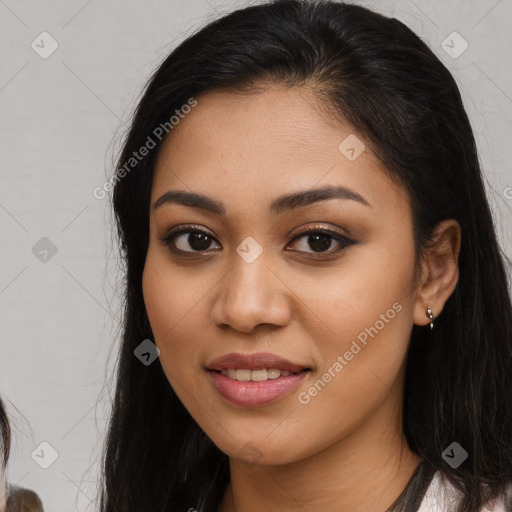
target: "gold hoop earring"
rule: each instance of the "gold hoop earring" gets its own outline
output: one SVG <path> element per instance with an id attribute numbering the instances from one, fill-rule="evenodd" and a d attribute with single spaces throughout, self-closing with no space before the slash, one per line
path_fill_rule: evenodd
<path id="1" fill-rule="evenodd" d="M 430 329 L 432 330 L 434 326 L 433 323 L 433 321 L 435 317 L 433 314 L 432 310 L 429 308 L 427 308 L 427 310 L 426 314 L 428 318 L 429 318 L 431 322 L 430 323 Z"/>

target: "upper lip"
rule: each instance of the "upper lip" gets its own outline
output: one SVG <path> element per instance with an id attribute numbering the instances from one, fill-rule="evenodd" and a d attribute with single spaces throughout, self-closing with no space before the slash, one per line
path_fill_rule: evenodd
<path id="1" fill-rule="evenodd" d="M 288 360 L 271 353 L 255 353 L 249 354 L 233 353 L 229 353 L 211 361 L 206 367 L 207 370 L 215 370 L 220 371 L 224 369 L 262 369 L 266 368 L 273 369 L 278 369 L 282 371 L 299 372 L 308 368 L 307 366 L 294 363 Z"/>

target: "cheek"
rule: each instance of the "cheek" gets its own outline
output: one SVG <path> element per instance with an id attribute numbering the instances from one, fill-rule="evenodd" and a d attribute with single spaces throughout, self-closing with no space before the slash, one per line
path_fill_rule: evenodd
<path id="1" fill-rule="evenodd" d="M 354 272 L 341 272 L 331 279 L 324 281 L 323 293 L 311 294 L 307 300 L 312 309 L 321 315 L 324 327 L 320 332 L 311 333 L 316 343 L 322 364 L 318 371 L 298 393 L 296 399 L 301 421 L 290 427 L 298 437 L 308 439 L 312 437 L 310 445 L 304 447 L 303 457 L 326 447 L 338 439 L 358 430 L 363 421 L 377 410 L 392 397 L 400 395 L 402 371 L 412 326 L 413 310 L 409 287 L 413 266 L 403 253 L 403 265 L 389 264 L 398 256 L 390 252 L 386 258 L 383 252 L 367 256 L 359 265 L 350 267 Z M 284 431 L 281 442 L 289 440 Z M 319 419 L 327 427 L 319 427 Z M 355 271 L 355 267 L 361 268 L 360 272 Z"/>
<path id="2" fill-rule="evenodd" d="M 145 305 L 150 324 L 155 338 L 154 341 L 160 350 L 160 361 L 169 379 L 190 376 L 196 371 L 198 363 L 191 355 L 196 353 L 204 339 L 205 325 L 209 318 L 208 313 L 205 309 L 208 290 L 214 286 L 215 280 L 205 273 L 201 275 L 192 273 L 188 270 L 181 270 L 176 267 L 171 268 L 167 259 L 158 252 L 150 249 L 147 256 L 142 281 L 142 286 Z"/>
<path id="3" fill-rule="evenodd" d="M 324 374 L 331 392 L 322 391 L 326 400 L 352 401 L 347 392 L 346 384 L 358 387 L 359 393 L 364 393 L 368 386 L 368 393 L 374 393 L 372 382 L 380 382 L 381 387 L 393 385 L 405 358 L 413 322 L 413 296 L 410 289 L 414 268 L 413 247 L 407 243 L 399 244 L 383 243 L 374 245 L 371 251 L 361 250 L 347 263 L 346 269 L 335 273 L 323 282 L 325 286 L 316 289 L 307 299 L 313 310 L 318 312 L 324 327 L 321 334 L 317 333 L 314 337 L 322 356 L 322 372 L 330 371 L 336 375 Z M 330 381 L 339 383 L 330 385 Z M 363 399 L 359 404 L 365 404 Z"/>
<path id="4" fill-rule="evenodd" d="M 206 373 L 201 365 L 205 363 L 199 356 L 208 342 L 205 338 L 210 320 L 210 313 L 207 309 L 208 293 L 219 279 L 216 275 L 212 276 L 205 271 L 192 272 L 188 269 L 171 268 L 167 259 L 149 250 L 143 275 L 142 284 L 146 309 L 157 347 L 160 351 L 159 360 L 166 377 L 177 396 L 191 415 L 213 440 L 222 439 L 225 432 L 210 411 L 211 406 L 207 398 L 209 389 L 207 385 Z"/>
<path id="5" fill-rule="evenodd" d="M 408 328 L 412 322 L 412 307 L 413 295 L 410 288 L 414 269 L 414 258 L 411 245 L 405 244 L 398 246 L 385 242 L 374 244 L 370 247 L 355 251 L 344 261 L 344 266 L 322 279 L 322 285 L 311 286 L 304 298 L 320 316 L 325 326 L 329 328 L 330 334 L 342 341 L 355 337 L 362 332 L 360 339 L 364 342 L 366 334 L 369 338 L 368 329 L 376 334 L 372 328 L 375 324 L 380 336 L 395 330 L 402 332 L 402 336 L 397 341 L 404 339 L 403 332 L 404 325 Z"/>
<path id="6" fill-rule="evenodd" d="M 146 309 L 155 337 L 160 339 L 155 341 L 165 342 L 168 338 L 171 339 L 175 330 L 181 328 L 180 324 L 188 323 L 190 316 L 195 314 L 194 309 L 200 306 L 201 299 L 205 293 L 208 283 L 206 273 L 204 281 L 199 270 L 196 272 L 171 265 L 164 251 L 151 247 L 148 251 L 142 278 L 142 288 Z"/>

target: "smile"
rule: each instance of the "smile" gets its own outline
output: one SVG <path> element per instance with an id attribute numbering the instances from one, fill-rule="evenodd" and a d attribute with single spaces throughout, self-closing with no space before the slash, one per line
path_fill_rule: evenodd
<path id="1" fill-rule="evenodd" d="M 251 381 L 259 382 L 263 381 L 276 379 L 280 377 L 286 377 L 295 372 L 271 368 L 267 369 L 263 368 L 264 369 L 222 369 L 221 374 L 228 377 L 230 379 L 244 382 Z"/>
<path id="2" fill-rule="evenodd" d="M 211 370 L 207 372 L 213 385 L 214 390 L 229 404 L 241 407 L 257 407 L 277 402 L 290 394 L 299 387 L 303 380 L 312 372 L 308 369 L 298 372 L 294 372 L 270 369 L 257 369 L 253 370 L 245 369 L 227 369 L 219 371 Z"/>

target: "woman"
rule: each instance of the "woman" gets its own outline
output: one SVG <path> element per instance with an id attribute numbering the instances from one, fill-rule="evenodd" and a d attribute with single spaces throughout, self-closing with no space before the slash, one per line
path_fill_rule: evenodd
<path id="1" fill-rule="evenodd" d="M 2 400 L 0 397 L 0 512 L 44 512 L 41 500 L 37 494 L 31 490 L 17 486 L 9 485 L 6 479 L 5 473 L 10 451 L 11 433 L 9 422 Z"/>
<path id="2" fill-rule="evenodd" d="M 453 77 L 422 41 L 402 23 L 358 6 L 326 1 L 283 0 L 238 10 L 208 25 L 178 46 L 154 73 L 137 108 L 112 181 L 114 207 L 123 258 L 126 263 L 125 320 L 114 405 L 104 456 L 101 512 L 180 511 L 223 512 L 267 510 L 450 511 L 512 510 L 507 492 L 512 476 L 512 309 L 504 263 L 484 189 L 472 130 Z"/>

